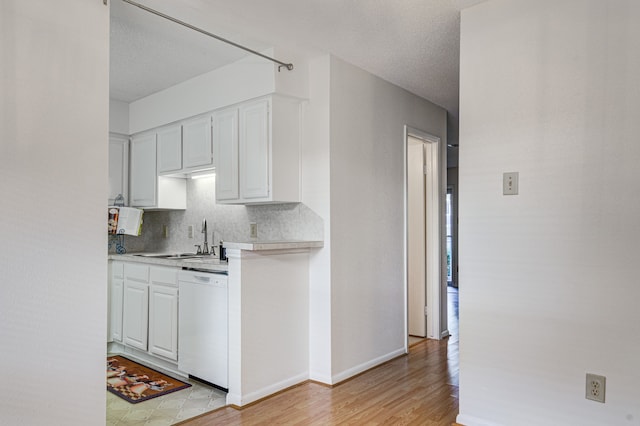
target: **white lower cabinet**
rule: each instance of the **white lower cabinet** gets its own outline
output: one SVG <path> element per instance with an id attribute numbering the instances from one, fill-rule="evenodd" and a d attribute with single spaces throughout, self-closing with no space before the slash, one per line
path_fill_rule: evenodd
<path id="1" fill-rule="evenodd" d="M 124 284 L 122 318 L 122 342 L 127 346 L 175 361 L 178 359 L 178 287 L 177 277 L 178 268 L 131 263 L 124 263 Z"/>
<path id="2" fill-rule="evenodd" d="M 108 341 L 122 342 L 123 301 L 124 281 L 124 264 L 121 262 L 110 262 L 109 269 L 109 292 L 108 315 L 108 324 L 109 328 L 108 333 Z"/>
<path id="3" fill-rule="evenodd" d="M 174 360 L 178 360 L 178 283 L 177 279 L 178 269 L 173 268 L 151 267 L 151 276 L 149 290 L 149 320 L 148 329 L 149 333 L 148 350 L 150 353 Z"/>
<path id="4" fill-rule="evenodd" d="M 148 324 L 148 284 L 132 281 L 125 278 L 124 287 L 123 330 L 123 342 L 127 345 L 145 351 L 147 350 Z"/>

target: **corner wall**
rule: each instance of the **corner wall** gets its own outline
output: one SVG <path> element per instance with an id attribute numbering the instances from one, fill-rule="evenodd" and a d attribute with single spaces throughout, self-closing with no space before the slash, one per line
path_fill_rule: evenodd
<path id="1" fill-rule="evenodd" d="M 460 414 L 457 422 L 467 425 L 539 425 L 543 424 L 618 425 L 640 425 L 640 383 L 638 325 L 640 321 L 640 297 L 638 252 L 640 205 L 640 119 L 640 52 L 637 42 L 640 38 L 640 3 L 630 0 L 610 1 L 556 0 L 493 0 L 463 11 L 461 45 L 460 204 Z M 585 373 L 606 375 L 606 404 L 585 400 Z M 520 172 L 518 196 L 502 196 L 502 172 Z"/>
<path id="2" fill-rule="evenodd" d="M 309 101 L 303 104 L 303 121 L 301 143 L 302 201 L 322 218 L 324 247 L 311 253 L 309 263 L 309 378 L 324 383 L 332 384 L 331 361 L 331 252 L 332 248 L 331 227 L 330 149 L 330 66 L 331 60 L 329 55 L 323 55 L 309 61 Z"/>
<path id="3" fill-rule="evenodd" d="M 435 105 L 337 58 L 331 56 L 330 71 L 330 114 L 331 318 L 331 366 L 333 383 L 340 381 L 405 352 L 405 293 L 403 277 L 405 267 L 403 258 L 404 244 L 404 126 L 407 125 L 441 138 L 442 187 L 445 182 L 446 111 Z"/>
<path id="4" fill-rule="evenodd" d="M 128 103 L 113 99 L 109 99 L 109 132 L 117 133 L 123 135 L 130 135 L 129 126 L 129 105 Z"/>

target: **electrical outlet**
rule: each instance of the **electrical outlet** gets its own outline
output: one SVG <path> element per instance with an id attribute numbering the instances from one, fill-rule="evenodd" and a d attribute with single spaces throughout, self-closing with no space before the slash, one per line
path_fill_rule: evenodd
<path id="1" fill-rule="evenodd" d="M 162 226 L 163 234 L 163 238 L 165 238 L 165 239 L 169 237 L 169 231 L 168 224 L 167 226 L 166 224 Z"/>
<path id="2" fill-rule="evenodd" d="M 253 238 L 257 238 L 258 234 L 258 232 L 257 223 L 250 223 L 250 237 Z"/>
<path id="3" fill-rule="evenodd" d="M 189 225 L 188 228 L 188 238 L 192 239 L 193 237 L 194 239 L 194 227 L 193 225 Z"/>
<path id="4" fill-rule="evenodd" d="M 605 402 L 606 377 L 589 373 L 586 373 L 586 393 L 585 397 L 587 399 L 603 403 Z"/>

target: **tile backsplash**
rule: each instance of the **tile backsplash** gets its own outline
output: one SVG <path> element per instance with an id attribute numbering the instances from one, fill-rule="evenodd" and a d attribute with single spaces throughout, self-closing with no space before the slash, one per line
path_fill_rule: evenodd
<path id="1" fill-rule="evenodd" d="M 187 179 L 187 209 L 183 211 L 145 211 L 143 218 L 142 235 L 138 237 L 126 236 L 124 244 L 127 252 L 195 252 L 194 244 L 202 244 L 204 236 L 201 232 L 203 219 L 207 220 L 209 244 L 217 246 L 221 240 L 238 242 L 250 240 L 250 223 L 256 223 L 258 228 L 258 240 L 323 240 L 323 221 L 318 215 L 302 203 L 296 204 L 263 205 L 249 206 L 221 205 L 215 203 L 215 178 Z M 188 237 L 188 226 L 193 225 L 194 231 L 193 239 Z M 163 225 L 168 225 L 168 238 L 163 237 Z M 108 252 L 115 253 L 113 246 Z"/>

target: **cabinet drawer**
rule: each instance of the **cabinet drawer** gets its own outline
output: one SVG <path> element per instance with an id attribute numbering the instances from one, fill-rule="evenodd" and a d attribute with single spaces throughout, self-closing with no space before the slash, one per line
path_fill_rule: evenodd
<path id="1" fill-rule="evenodd" d="M 124 264 L 120 262 L 111 262 L 111 274 L 113 278 L 117 278 L 121 279 L 124 278 Z"/>
<path id="2" fill-rule="evenodd" d="M 125 278 L 147 283 L 149 282 L 149 266 L 147 265 L 127 263 L 128 264 L 124 264 L 124 270 Z"/>
<path id="3" fill-rule="evenodd" d="M 179 268 L 158 266 L 152 266 L 150 269 L 150 280 L 152 284 L 167 285 L 167 286 L 178 287 L 178 274 Z"/>

